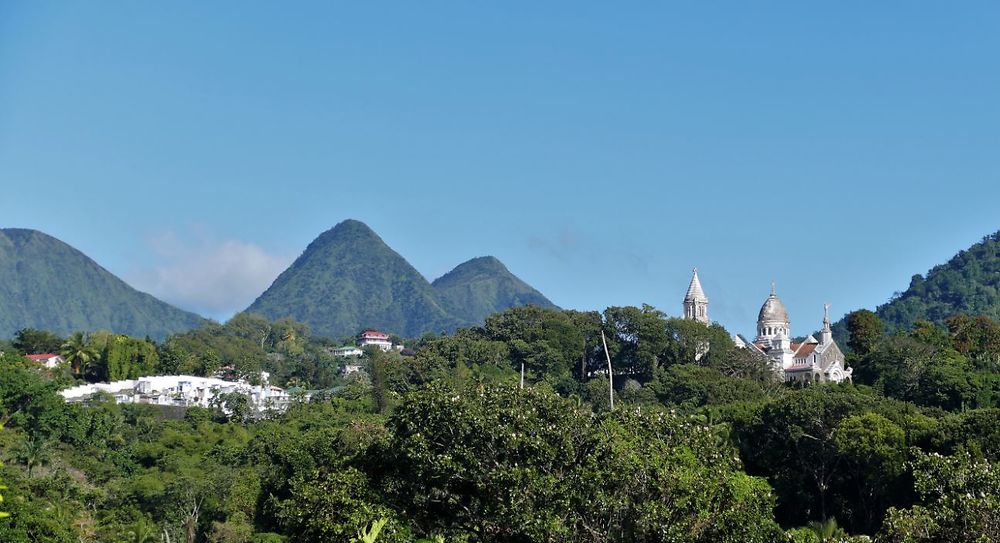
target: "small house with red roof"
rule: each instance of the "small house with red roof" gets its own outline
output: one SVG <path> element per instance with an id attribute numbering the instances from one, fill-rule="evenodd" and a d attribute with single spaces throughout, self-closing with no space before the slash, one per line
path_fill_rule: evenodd
<path id="1" fill-rule="evenodd" d="M 60 355 L 53 353 L 46 353 L 44 354 L 30 354 L 25 357 L 28 359 L 41 364 L 50 369 L 55 368 L 64 363 L 65 361 Z"/>
<path id="2" fill-rule="evenodd" d="M 394 346 L 388 334 L 378 331 L 369 329 L 364 331 L 358 336 L 357 343 L 358 347 L 363 348 L 371 346 L 377 347 L 384 352 L 388 351 Z"/>

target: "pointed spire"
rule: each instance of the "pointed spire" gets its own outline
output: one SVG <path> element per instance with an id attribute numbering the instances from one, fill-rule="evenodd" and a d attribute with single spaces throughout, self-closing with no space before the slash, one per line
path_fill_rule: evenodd
<path id="1" fill-rule="evenodd" d="M 708 307 L 709 301 L 702 288 L 698 274 L 698 269 L 694 267 L 691 281 L 683 302 L 684 314 L 684 318 L 698 321 L 707 324 L 710 322 L 708 314 Z"/>
<path id="2" fill-rule="evenodd" d="M 771 291 L 770 295 L 772 296 L 776 296 L 776 284 L 773 280 L 771 283 Z"/>
<path id="3" fill-rule="evenodd" d="M 688 289 L 684 299 L 685 302 L 691 301 L 702 302 L 709 302 L 702 288 L 698 274 L 697 268 L 693 268 L 693 275 Z"/>
<path id="4" fill-rule="evenodd" d="M 830 304 L 826 303 L 824 305 L 824 315 L 822 335 L 822 343 L 825 344 L 832 343 L 832 330 L 829 315 L 829 310 Z"/>

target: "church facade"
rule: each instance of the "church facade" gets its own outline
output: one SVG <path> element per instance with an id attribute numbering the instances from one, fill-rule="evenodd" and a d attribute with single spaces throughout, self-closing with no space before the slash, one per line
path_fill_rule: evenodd
<path id="1" fill-rule="evenodd" d="M 772 285 L 772 290 L 759 311 L 755 340 L 749 341 L 738 335 L 733 338 L 738 347 L 756 350 L 771 361 L 776 374 L 786 381 L 811 382 L 834 382 L 851 381 L 853 369 L 846 367 L 844 354 L 833 339 L 829 315 L 829 306 L 825 304 L 822 333 L 819 341 L 812 335 L 797 343 L 792 340 L 790 321 L 787 311 Z M 684 318 L 708 324 L 708 299 L 704 292 L 696 268 L 683 302 Z"/>

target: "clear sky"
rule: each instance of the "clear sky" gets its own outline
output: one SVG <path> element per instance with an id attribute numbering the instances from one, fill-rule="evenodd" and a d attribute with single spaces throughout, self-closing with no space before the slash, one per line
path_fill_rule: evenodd
<path id="1" fill-rule="evenodd" d="M 791 314 L 793 334 L 818 329 L 825 301 L 835 315 L 884 302 L 919 274 L 1000 227 L 1000 6 L 998 2 L 575 2 L 0 2 L 0 226 L 37 228 L 72 244 L 130 283 L 185 308 L 221 319 L 247 305 L 315 236 L 347 217 L 365 221 L 430 280 L 473 256 L 491 254 L 562 307 L 586 309 L 646 302 L 677 315 L 693 266 L 699 266 L 713 317 L 735 332 L 749 333 L 773 279 Z"/>

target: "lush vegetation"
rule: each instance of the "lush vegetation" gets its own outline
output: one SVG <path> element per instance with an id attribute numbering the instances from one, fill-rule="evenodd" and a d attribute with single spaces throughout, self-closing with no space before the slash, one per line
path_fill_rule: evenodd
<path id="1" fill-rule="evenodd" d="M 911 329 L 917 321 L 923 320 L 942 325 L 950 317 L 957 315 L 985 315 L 995 320 L 1000 319 L 1000 232 L 997 232 L 959 253 L 946 263 L 934 267 L 925 275 L 914 275 L 905 291 L 896 293 L 889 302 L 878 307 L 875 312 L 884 322 L 887 333 Z M 841 321 L 835 329 L 840 337 L 844 337 L 846 322 Z"/>
<path id="2" fill-rule="evenodd" d="M 85 255 L 61 241 L 36 231 L 19 229 L 0 229 L 0 337 L 9 337 L 20 328 L 31 327 L 66 334 L 75 331 L 92 331 L 108 329 L 140 337 L 164 338 L 170 334 L 197 327 L 202 320 L 199 316 L 176 308 L 134 289 L 101 267 Z"/>
<path id="3" fill-rule="evenodd" d="M 431 284 L 451 313 L 470 325 L 481 325 L 489 315 L 514 307 L 525 305 L 532 305 L 549 308 L 556 308 L 544 295 L 514 275 L 496 257 L 489 256 L 472 259 L 458 266 Z"/>
<path id="4" fill-rule="evenodd" d="M 108 333 L 62 337 L 26 329 L 0 348 L 0 416 L 7 428 L 0 434 L 6 517 L 0 521 L 1 541 L 166 541 L 209 542 L 348 541 L 617 542 L 819 542 L 823 541 L 946 542 L 1000 542 L 1000 384 L 995 377 L 1000 354 L 1000 324 L 989 318 L 956 317 L 940 327 L 926 321 L 890 336 L 876 314 L 861 311 L 848 317 L 855 383 L 800 388 L 775 381 L 765 360 L 733 345 L 725 329 L 667 317 L 652 307 L 612 307 L 599 314 L 524 306 L 490 316 L 482 326 L 410 340 L 415 356 L 369 350 L 360 362 L 366 370 L 342 377 L 337 370 L 349 361 L 330 356 L 331 341 L 313 337 L 306 325 L 242 314 L 223 325 L 209 324 L 159 343 Z M 253 421 L 238 413 L 194 408 L 182 412 L 97 398 L 87 404 L 66 404 L 55 392 L 77 381 L 171 371 L 206 374 L 222 371 L 251 378 L 262 370 L 272 371 L 272 382 L 313 391 L 284 414 Z M 55 342 L 73 366 L 48 372 L 17 355 Z M 607 357 L 614 371 L 614 389 L 608 388 Z"/>
<path id="5" fill-rule="evenodd" d="M 494 258 L 475 259 L 460 266 L 431 285 L 425 278 L 366 225 L 356 220 L 346 220 L 316 238 L 303 253 L 247 310 L 274 319 L 291 318 L 309 325 L 316 335 L 337 338 L 353 334 L 364 328 L 369 327 L 409 336 L 418 336 L 426 332 L 450 332 L 461 326 L 479 326 L 487 314 L 525 303 L 554 307 L 542 295 L 514 276 Z"/>

